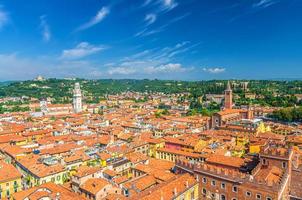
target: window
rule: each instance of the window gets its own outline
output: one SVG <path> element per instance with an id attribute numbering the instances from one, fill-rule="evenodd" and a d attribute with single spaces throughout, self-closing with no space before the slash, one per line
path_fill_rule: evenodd
<path id="1" fill-rule="evenodd" d="M 57 181 L 60 181 L 61 177 L 62 176 L 57 176 Z"/>
<path id="2" fill-rule="evenodd" d="M 237 186 L 233 186 L 232 190 L 233 192 L 237 192 L 238 191 Z"/>
<path id="3" fill-rule="evenodd" d="M 215 193 L 211 193 L 211 197 L 214 198 L 215 198 Z"/>
<path id="4" fill-rule="evenodd" d="M 226 200 L 226 196 L 222 194 L 220 200 Z"/>
<path id="5" fill-rule="evenodd" d="M 263 159 L 262 162 L 265 166 L 266 163 L 266 159 Z"/>
<path id="6" fill-rule="evenodd" d="M 205 188 L 202 189 L 202 194 L 206 195 L 207 192 Z"/>
<path id="7" fill-rule="evenodd" d="M 208 182 L 207 181 L 207 180 L 204 176 L 202 179 L 203 184 L 204 183 Z"/>
<path id="8" fill-rule="evenodd" d="M 261 199 L 261 194 L 256 194 L 256 199 L 259 200 Z"/>
<path id="9" fill-rule="evenodd" d="M 6 186 L 9 187 L 9 183 L 10 182 L 6 183 Z"/>
<path id="10" fill-rule="evenodd" d="M 195 198 L 194 188 L 191 192 L 191 200 L 194 200 Z"/>
<path id="11" fill-rule="evenodd" d="M 51 179 L 51 182 L 55 182 L 55 178 L 53 176 Z"/>
<path id="12" fill-rule="evenodd" d="M 212 180 L 211 183 L 212 186 L 215 186 L 216 184 L 215 180 Z"/>
<path id="13" fill-rule="evenodd" d="M 232 200 L 238 200 L 236 198 L 232 198 Z"/>
<path id="14" fill-rule="evenodd" d="M 225 183 L 221 183 L 221 188 L 224 189 L 225 189 Z"/>
<path id="15" fill-rule="evenodd" d="M 266 197 L 266 200 L 272 200 L 272 198 L 270 197 Z"/>
<path id="16" fill-rule="evenodd" d="M 282 162 L 282 168 L 286 168 L 286 162 Z"/>
<path id="17" fill-rule="evenodd" d="M 247 191 L 246 194 L 246 196 L 250 197 L 251 196 L 251 192 Z"/>

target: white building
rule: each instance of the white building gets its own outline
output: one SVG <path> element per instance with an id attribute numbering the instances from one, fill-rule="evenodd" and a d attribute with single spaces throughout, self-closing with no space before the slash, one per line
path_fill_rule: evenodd
<path id="1" fill-rule="evenodd" d="M 75 113 L 83 112 L 82 111 L 82 95 L 80 87 L 80 84 L 79 83 L 75 83 L 75 85 L 73 93 L 73 108 Z"/>

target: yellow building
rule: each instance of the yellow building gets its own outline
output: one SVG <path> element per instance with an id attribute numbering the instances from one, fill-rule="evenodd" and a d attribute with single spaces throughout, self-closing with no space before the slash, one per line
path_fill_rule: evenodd
<path id="1" fill-rule="evenodd" d="M 205 159 L 204 155 L 197 153 L 188 152 L 180 150 L 173 149 L 167 148 L 158 148 L 156 152 L 156 158 L 159 159 L 174 162 L 178 159 L 183 158 L 187 159 L 187 160 L 199 162 L 200 161 L 204 161 Z"/>
<path id="2" fill-rule="evenodd" d="M 103 152 L 102 153 L 98 153 L 99 158 L 100 162 L 100 166 L 102 167 L 106 167 L 107 165 L 107 159 L 108 161 L 111 157 L 111 155 L 107 153 Z"/>
<path id="3" fill-rule="evenodd" d="M 62 165 L 52 160 L 44 160 L 42 164 L 39 160 L 39 156 L 33 155 L 29 155 L 21 159 L 16 161 L 16 166 L 19 171 L 23 174 L 25 182 L 26 183 L 28 187 L 38 186 L 45 183 L 50 182 L 52 182 L 56 184 L 61 184 L 65 183 L 68 179 L 68 170 Z"/>
<path id="4" fill-rule="evenodd" d="M 155 156 L 156 158 L 156 151 L 157 149 L 165 147 L 164 146 L 164 142 L 160 139 L 151 138 L 147 139 L 147 141 L 149 145 L 149 152 L 148 154 L 149 156 L 154 158 Z"/>
<path id="5" fill-rule="evenodd" d="M 257 130 L 257 134 L 260 133 L 271 132 L 271 130 L 270 126 L 264 126 L 266 125 L 262 122 L 261 122 L 258 127 Z"/>
<path id="6" fill-rule="evenodd" d="M 202 152 L 202 151 L 208 144 L 208 142 L 203 140 L 199 140 L 195 146 L 194 147 L 194 152 Z"/>
<path id="7" fill-rule="evenodd" d="M 249 145 L 249 153 L 254 154 L 259 153 L 262 146 L 263 146 L 267 143 L 264 141 L 260 141 L 252 143 Z"/>
<path id="8" fill-rule="evenodd" d="M 0 199 L 5 199 L 11 197 L 12 194 L 21 190 L 21 174 L 12 164 L 8 164 L 3 161 L 0 161 Z"/>

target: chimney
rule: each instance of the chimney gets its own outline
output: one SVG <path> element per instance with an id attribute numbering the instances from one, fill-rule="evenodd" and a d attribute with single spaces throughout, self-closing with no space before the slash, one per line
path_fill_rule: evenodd
<path id="1" fill-rule="evenodd" d="M 55 200 L 60 200 L 60 193 L 58 191 L 56 194 Z"/>
<path id="2" fill-rule="evenodd" d="M 174 190 L 173 194 L 174 192 L 174 196 L 177 196 L 177 190 L 175 186 Z"/>
<path id="3" fill-rule="evenodd" d="M 196 181 L 199 182 L 199 175 L 196 176 Z"/>

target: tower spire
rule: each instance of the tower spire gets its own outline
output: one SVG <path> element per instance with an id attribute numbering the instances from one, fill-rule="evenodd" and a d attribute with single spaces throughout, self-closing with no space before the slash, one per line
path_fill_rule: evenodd
<path id="1" fill-rule="evenodd" d="M 228 91 L 232 90 L 231 87 L 230 81 L 227 82 L 227 86 L 226 90 Z"/>

